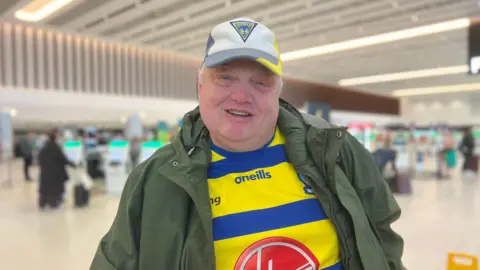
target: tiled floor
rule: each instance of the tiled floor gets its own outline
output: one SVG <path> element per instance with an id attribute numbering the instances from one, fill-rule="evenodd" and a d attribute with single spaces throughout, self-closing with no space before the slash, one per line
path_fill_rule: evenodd
<path id="1" fill-rule="evenodd" d="M 96 196 L 88 209 L 79 210 L 71 208 L 71 199 L 63 209 L 56 212 L 39 212 L 36 205 L 36 184 L 32 183 L 27 184 L 22 181 L 20 164 L 15 164 L 15 180 L 12 187 L 0 186 L 0 269 L 13 270 L 84 270 L 88 268 L 100 238 L 111 224 L 119 198 L 104 196 Z M 425 176 L 414 182 L 414 196 L 398 196 L 397 198 L 403 210 L 403 215 L 400 221 L 394 224 L 394 228 L 404 237 L 406 244 L 404 262 L 409 270 L 446 270 L 447 252 L 463 252 L 480 256 L 480 193 L 479 180 L 462 179 L 459 173 L 455 172 L 452 180 L 436 181 Z"/>

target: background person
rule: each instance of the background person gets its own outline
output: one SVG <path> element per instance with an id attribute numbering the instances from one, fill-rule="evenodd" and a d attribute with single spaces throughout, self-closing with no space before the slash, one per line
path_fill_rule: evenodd
<path id="1" fill-rule="evenodd" d="M 28 132 L 28 134 L 21 140 L 19 145 L 22 158 L 23 158 L 24 164 L 24 173 L 25 181 L 30 181 L 33 179 L 31 179 L 29 170 L 33 163 L 33 158 L 34 144 L 35 140 L 34 135 L 32 132 Z"/>
<path id="2" fill-rule="evenodd" d="M 59 132 L 55 130 L 49 134 L 49 138 L 39 153 L 40 180 L 39 195 L 39 207 L 43 210 L 47 206 L 48 206 L 54 209 L 58 208 L 62 201 L 62 197 L 64 192 L 64 184 L 68 179 L 68 175 L 65 167 L 68 165 L 75 167 L 75 166 L 72 162 L 68 160 L 60 146 L 58 145 L 57 140 L 59 136 Z"/>

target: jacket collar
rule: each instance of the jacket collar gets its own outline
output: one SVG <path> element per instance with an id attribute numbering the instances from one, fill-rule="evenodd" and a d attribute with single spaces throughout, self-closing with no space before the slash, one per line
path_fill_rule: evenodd
<path id="1" fill-rule="evenodd" d="M 286 153 L 294 167 L 298 168 L 308 162 L 309 158 L 309 153 L 307 143 L 313 140 L 325 147 L 324 142 L 329 139 L 329 143 L 327 156 L 334 158 L 338 155 L 339 148 L 341 144 L 341 140 L 339 140 L 339 131 L 345 133 L 345 129 L 332 127 L 327 129 L 318 129 L 307 124 L 300 112 L 286 101 L 280 99 L 280 107 L 278 119 L 278 126 L 280 130 L 285 137 L 287 142 L 285 146 Z M 177 154 L 176 157 L 178 162 L 187 167 L 194 165 L 204 168 L 208 165 L 211 159 L 210 140 L 209 133 L 200 115 L 199 106 L 185 115 L 182 121 L 182 126 L 177 136 L 173 139 L 172 144 Z M 197 178 L 192 180 L 194 184 L 205 179 Z"/>

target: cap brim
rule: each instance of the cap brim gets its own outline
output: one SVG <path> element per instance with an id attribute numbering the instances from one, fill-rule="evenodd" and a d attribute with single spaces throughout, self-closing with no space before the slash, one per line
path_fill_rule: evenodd
<path id="1" fill-rule="evenodd" d="M 212 68 L 232 61 L 241 59 L 245 59 L 257 62 L 261 64 L 274 73 L 279 76 L 282 74 L 276 69 L 272 68 L 272 66 L 277 66 L 279 61 L 279 60 L 270 54 L 263 51 L 249 48 L 239 48 L 237 49 L 232 49 L 220 51 L 207 56 L 204 61 L 204 66 L 208 68 Z"/>

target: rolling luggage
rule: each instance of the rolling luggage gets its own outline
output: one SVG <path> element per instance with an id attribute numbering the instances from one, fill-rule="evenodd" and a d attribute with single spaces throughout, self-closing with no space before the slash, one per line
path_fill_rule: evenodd
<path id="1" fill-rule="evenodd" d="M 88 205 L 89 203 L 90 195 L 90 191 L 94 182 L 91 179 L 82 167 L 78 167 L 80 168 L 77 168 L 73 171 L 74 175 L 74 185 L 73 189 L 74 201 L 74 206 L 77 207 L 83 207 Z"/>
<path id="2" fill-rule="evenodd" d="M 87 206 L 89 202 L 90 192 L 85 187 L 82 183 L 79 183 L 75 185 L 74 190 L 74 203 L 75 207 L 82 207 Z"/>
<path id="3" fill-rule="evenodd" d="M 478 156 L 474 156 L 470 158 L 466 161 L 466 162 L 464 170 L 468 170 L 472 171 L 476 173 L 478 172 L 478 168 L 479 160 Z"/>

